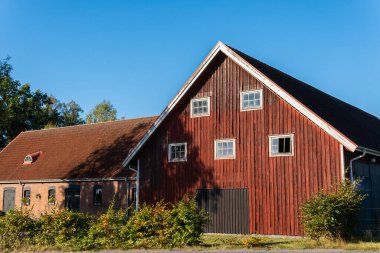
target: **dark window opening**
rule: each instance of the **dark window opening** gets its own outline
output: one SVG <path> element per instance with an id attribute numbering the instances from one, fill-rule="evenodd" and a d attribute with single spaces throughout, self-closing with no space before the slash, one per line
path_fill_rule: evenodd
<path id="1" fill-rule="evenodd" d="M 24 190 L 23 195 L 23 199 L 22 201 L 25 206 L 29 206 L 30 205 L 31 195 L 31 190 Z"/>
<path id="2" fill-rule="evenodd" d="M 102 204 L 102 186 L 95 186 L 94 188 L 93 201 L 93 205 L 96 206 L 101 206 Z"/>
<path id="3" fill-rule="evenodd" d="M 68 210 L 75 211 L 80 211 L 80 187 L 78 186 L 74 186 L 71 188 L 69 188 L 65 190 L 65 206 Z"/>

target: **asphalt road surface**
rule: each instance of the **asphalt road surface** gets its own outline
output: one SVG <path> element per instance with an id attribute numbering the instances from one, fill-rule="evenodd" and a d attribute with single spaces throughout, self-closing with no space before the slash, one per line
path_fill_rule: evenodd
<path id="1" fill-rule="evenodd" d="M 228 253 L 281 253 L 306 253 L 308 252 L 315 253 L 364 253 L 379 252 L 377 251 L 348 251 L 331 249 L 324 249 L 320 250 L 316 249 L 311 249 L 309 250 L 130 250 L 126 251 L 118 250 L 110 250 L 96 251 L 99 253 L 166 253 L 164 252 L 173 253 Z M 57 251 L 53 252 L 57 253 Z M 48 252 L 43 252 L 46 253 Z"/>

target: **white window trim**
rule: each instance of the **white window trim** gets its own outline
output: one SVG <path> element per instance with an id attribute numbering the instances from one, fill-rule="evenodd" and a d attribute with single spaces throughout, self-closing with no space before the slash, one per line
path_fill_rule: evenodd
<path id="1" fill-rule="evenodd" d="M 191 100 L 190 104 L 191 118 L 203 117 L 210 116 L 211 107 L 210 100 L 210 96 L 207 97 L 197 98 L 195 98 L 191 99 Z M 202 100 L 207 100 L 208 104 L 208 113 L 206 113 L 195 115 L 193 113 L 193 102 L 198 101 L 204 101 Z"/>
<path id="2" fill-rule="evenodd" d="M 261 110 L 263 107 L 263 89 L 256 89 L 258 90 L 253 90 L 241 91 L 240 94 L 240 110 L 243 111 Z M 243 106 L 243 95 L 246 94 L 256 93 L 259 92 L 260 94 L 260 105 L 257 107 L 252 108 L 248 108 L 244 109 Z"/>
<path id="3" fill-rule="evenodd" d="M 294 156 L 294 134 L 281 134 L 277 135 L 270 135 L 269 138 L 269 157 L 279 157 L 290 156 Z M 272 150 L 272 139 L 277 138 L 282 138 L 284 137 L 290 137 L 291 139 L 291 152 L 287 153 L 283 153 L 273 154 L 271 148 Z"/>
<path id="4" fill-rule="evenodd" d="M 218 139 L 214 141 L 214 159 L 217 160 L 234 159 L 236 158 L 236 139 Z M 226 142 L 227 141 L 232 141 L 233 143 L 233 154 L 232 156 L 220 157 L 217 156 L 217 144 L 222 142 Z"/>
<path id="5" fill-rule="evenodd" d="M 168 162 L 172 163 L 173 162 L 186 162 L 187 160 L 187 143 L 185 142 L 181 143 L 170 143 L 168 146 Z M 179 159 L 171 160 L 170 155 L 170 151 L 172 146 L 177 146 L 179 145 L 185 145 L 185 158 L 181 159 Z"/>

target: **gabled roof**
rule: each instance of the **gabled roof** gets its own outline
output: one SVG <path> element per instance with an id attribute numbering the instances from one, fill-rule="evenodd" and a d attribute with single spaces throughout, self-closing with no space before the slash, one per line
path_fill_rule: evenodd
<path id="1" fill-rule="evenodd" d="M 115 121 L 100 123 L 33 131 L 22 132 L 5 148 L 0 153 L 0 181 L 27 180 L 58 179 L 110 178 L 111 177 L 121 177 L 126 176 L 126 170 L 121 163 L 128 153 L 141 139 L 157 118 L 156 117 L 141 118 Z M 41 151 L 36 160 L 29 164 L 23 165 L 25 156 Z"/>
<path id="2" fill-rule="evenodd" d="M 229 47 L 253 66 L 290 94 L 296 99 L 330 124 L 335 128 L 346 136 L 360 147 L 380 151 L 380 119 L 360 109 L 342 101 L 315 88 L 264 63 L 233 48 Z"/>
<path id="3" fill-rule="evenodd" d="M 302 114 L 338 141 L 348 150 L 353 152 L 359 149 L 366 149 L 375 154 L 380 155 L 380 120 L 376 117 L 327 94 L 278 70 L 255 59 L 239 51 L 220 42 L 219 41 L 178 93 L 160 115 L 158 119 L 145 135 L 124 160 L 123 165 L 127 166 L 140 149 L 186 93 L 218 53 L 222 52 L 253 76 L 260 81 L 269 89 L 279 96 L 295 108 Z"/>

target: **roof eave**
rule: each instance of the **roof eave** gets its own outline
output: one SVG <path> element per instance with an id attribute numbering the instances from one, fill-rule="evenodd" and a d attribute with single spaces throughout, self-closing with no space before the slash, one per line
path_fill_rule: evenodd
<path id="1" fill-rule="evenodd" d="M 149 138 L 175 106 L 181 99 L 192 85 L 203 72 L 209 64 L 219 52 L 223 52 L 228 57 L 249 73 L 260 81 L 269 89 L 279 96 L 295 108 L 302 114 L 334 138 L 347 149 L 353 153 L 358 147 L 358 145 L 336 129 L 296 99 L 265 75 L 240 56 L 230 48 L 220 41 L 219 41 L 210 52 L 201 64 L 161 114 L 157 120 L 140 141 L 132 150 L 122 164 L 126 167 Z"/>
<path id="2" fill-rule="evenodd" d="M 374 149 L 367 148 L 360 146 L 357 149 L 357 151 L 366 152 L 368 154 L 380 157 L 380 151 L 372 150 Z"/>

